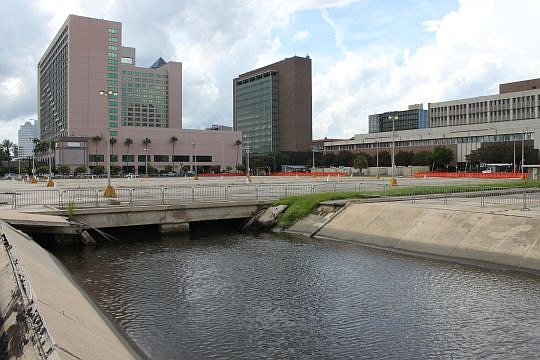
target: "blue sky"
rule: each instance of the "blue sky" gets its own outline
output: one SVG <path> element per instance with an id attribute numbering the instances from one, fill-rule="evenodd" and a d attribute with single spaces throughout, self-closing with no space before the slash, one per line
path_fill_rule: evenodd
<path id="1" fill-rule="evenodd" d="M 0 2 L 0 11 L 6 20 L 0 24 L 2 46 L 0 50 L 0 134 L 15 140 L 18 126 L 30 118 L 36 118 L 36 64 L 66 17 L 74 14 L 123 22 L 124 45 L 136 47 L 138 66 L 149 66 L 157 57 L 183 62 L 183 123 L 185 128 L 204 128 L 211 124 L 232 124 L 232 79 L 241 73 L 295 55 L 311 55 L 313 67 L 313 133 L 315 138 L 328 137 L 346 138 L 367 131 L 368 115 L 384 111 L 405 109 L 409 104 L 434 102 L 497 93 L 498 83 L 540 77 L 540 32 L 536 30 L 537 15 L 540 11 L 540 1 L 513 0 L 408 1 L 344 0 L 219 0 L 205 1 L 93 0 L 24 0 L 16 2 Z"/>

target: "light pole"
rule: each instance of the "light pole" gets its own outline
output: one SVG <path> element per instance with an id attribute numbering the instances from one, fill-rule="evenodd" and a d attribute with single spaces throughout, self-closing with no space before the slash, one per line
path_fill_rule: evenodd
<path id="1" fill-rule="evenodd" d="M 521 156 L 522 154 L 521 163 L 521 179 L 525 179 L 524 174 L 524 149 L 525 133 L 526 129 L 523 129 L 522 132 L 522 143 Z"/>
<path id="2" fill-rule="evenodd" d="M 246 143 L 246 182 L 251 182 L 250 171 L 250 167 L 249 162 L 250 152 L 249 139 L 247 135 L 245 134 L 244 133 L 243 137 Z"/>
<path id="3" fill-rule="evenodd" d="M 394 167 L 395 169 L 395 120 L 398 120 L 398 116 L 394 115 L 395 116 L 391 116 L 387 117 L 392 121 L 392 159 L 391 164 L 392 168 L 391 175 L 390 184 L 391 186 L 395 186 L 397 185 L 397 181 L 395 178 Z"/>
<path id="4" fill-rule="evenodd" d="M 515 133 L 513 136 L 513 173 L 516 173 L 516 150 L 515 137 Z"/>
<path id="5" fill-rule="evenodd" d="M 379 139 L 377 139 L 376 142 L 376 179 L 378 179 L 380 178 L 379 171 Z"/>
<path id="6" fill-rule="evenodd" d="M 195 152 L 196 146 L 196 141 L 193 141 L 192 144 L 192 159 L 194 166 L 193 164 L 194 174 L 195 172 L 194 180 L 199 180 L 198 173 L 197 174 L 196 156 Z"/>
<path id="7" fill-rule="evenodd" d="M 107 186 L 104 192 L 104 197 L 111 198 L 116 198 L 117 196 L 115 189 L 111 185 L 111 177 L 110 154 L 110 128 L 107 120 L 107 124 L 106 149 L 107 179 Z M 99 94 L 104 96 L 108 98 L 119 95 L 118 93 L 112 90 L 99 90 Z"/>

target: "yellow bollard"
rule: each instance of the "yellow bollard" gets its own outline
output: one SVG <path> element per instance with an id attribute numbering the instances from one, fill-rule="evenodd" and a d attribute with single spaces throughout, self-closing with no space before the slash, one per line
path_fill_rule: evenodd
<path id="1" fill-rule="evenodd" d="M 54 187 L 54 185 L 55 185 L 53 180 L 51 179 L 49 179 L 46 186 L 49 187 Z"/>
<path id="2" fill-rule="evenodd" d="M 37 184 L 37 179 L 34 177 L 32 177 L 30 183 L 33 184 Z"/>

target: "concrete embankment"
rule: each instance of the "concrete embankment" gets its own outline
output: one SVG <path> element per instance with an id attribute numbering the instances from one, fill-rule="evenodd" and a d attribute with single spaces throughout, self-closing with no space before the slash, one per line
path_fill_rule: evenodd
<path id="1" fill-rule="evenodd" d="M 61 264 L 53 256 L 24 234 L 14 229 L 4 222 L 0 222 L 0 234 L 2 241 L 0 248 L 0 312 L 2 321 L 0 350 L 7 354 L 7 359 L 14 358 L 89 359 L 139 359 L 147 357 L 127 337 L 92 301 L 74 281 Z"/>
<path id="2" fill-rule="evenodd" d="M 503 265 L 534 272 L 540 271 L 540 211 L 524 211 L 501 208 L 487 208 L 460 206 L 447 206 L 421 201 L 414 203 L 402 201 L 370 203 L 352 202 L 339 212 L 321 215 L 310 215 L 289 230 L 319 237 L 360 243 L 371 246 L 408 252 Z"/>

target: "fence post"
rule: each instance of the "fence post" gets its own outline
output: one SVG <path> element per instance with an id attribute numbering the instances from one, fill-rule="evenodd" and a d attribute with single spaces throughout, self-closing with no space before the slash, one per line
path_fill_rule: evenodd
<path id="1" fill-rule="evenodd" d="M 311 194 L 314 194 L 315 192 L 315 184 L 312 184 L 311 187 Z"/>
<path id="2" fill-rule="evenodd" d="M 527 206 L 527 189 L 525 189 L 523 193 L 523 206 L 522 211 L 525 211 L 530 209 Z"/>
<path id="3" fill-rule="evenodd" d="M 16 199 L 16 193 L 15 190 L 12 194 L 13 199 L 12 202 L 12 209 L 16 209 L 17 208 Z"/>
<path id="4" fill-rule="evenodd" d="M 160 189 L 161 191 L 161 203 L 164 204 L 165 204 L 165 190 L 166 188 L 162 186 Z"/>
<path id="5" fill-rule="evenodd" d="M 257 185 L 255 185 L 256 199 L 257 200 L 259 200 L 259 186 Z"/>
<path id="6" fill-rule="evenodd" d="M 95 200 L 95 207 L 99 207 L 99 194 L 100 190 L 95 190 L 96 197 Z"/>
<path id="7" fill-rule="evenodd" d="M 447 205 L 448 201 L 448 186 L 445 186 L 444 189 L 444 204 Z"/>
<path id="8" fill-rule="evenodd" d="M 191 188 L 191 193 L 192 203 L 195 203 L 195 188 L 193 185 Z"/>
<path id="9" fill-rule="evenodd" d="M 134 204 L 133 203 L 133 193 L 134 189 L 132 188 L 130 188 L 129 191 L 129 204 L 131 208 Z"/>
<path id="10" fill-rule="evenodd" d="M 385 183 L 383 186 L 384 191 L 383 189 L 383 198 L 386 198 L 387 196 L 387 186 Z"/>
<path id="11" fill-rule="evenodd" d="M 59 204 L 59 208 L 63 208 L 63 196 L 64 190 L 60 190 L 59 192 L 58 190 Z"/>
<path id="12" fill-rule="evenodd" d="M 225 200 L 228 200 L 229 199 L 228 195 L 229 189 L 229 185 L 226 185 L 225 188 L 225 195 L 224 193 Z"/>
<path id="13" fill-rule="evenodd" d="M 480 191 L 481 197 L 480 195 L 481 201 L 481 207 L 483 208 L 485 205 L 484 193 L 484 189 L 482 188 Z"/>
<path id="14" fill-rule="evenodd" d="M 288 187 L 286 183 L 285 188 L 285 197 L 288 197 Z"/>
<path id="15" fill-rule="evenodd" d="M 337 183 L 335 181 L 333 184 L 333 190 L 334 194 L 336 191 L 336 187 Z"/>

